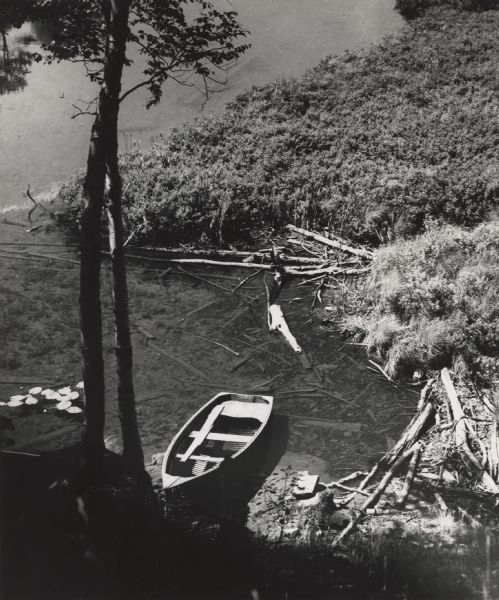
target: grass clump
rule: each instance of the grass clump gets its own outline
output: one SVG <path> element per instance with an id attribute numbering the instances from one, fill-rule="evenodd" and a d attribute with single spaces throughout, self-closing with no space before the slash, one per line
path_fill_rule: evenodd
<path id="1" fill-rule="evenodd" d="M 434 229 L 419 237 L 385 247 L 377 252 L 368 284 L 367 299 L 358 313 L 343 320 L 344 327 L 364 341 L 370 351 L 386 361 L 388 374 L 395 376 L 409 374 L 417 369 L 457 367 L 484 375 L 497 376 L 499 349 L 499 224 L 495 222 L 469 230 L 450 226 Z"/>
<path id="2" fill-rule="evenodd" d="M 292 222 L 309 228 L 326 226 L 353 240 L 375 244 L 424 231 L 430 221 L 470 226 L 483 222 L 499 197 L 499 170 L 496 163 L 497 139 L 499 36 L 499 15 L 498 11 L 467 12 L 447 5 L 431 7 L 423 16 L 413 20 L 401 35 L 364 51 L 327 59 L 299 80 L 281 80 L 239 95 L 220 118 L 205 119 L 170 134 L 148 152 L 134 151 L 122 157 L 128 231 L 135 231 L 134 241 L 169 244 L 207 240 L 220 244 L 250 237 L 252 230 L 271 225 L 277 227 Z M 77 222 L 80 203 L 78 187 L 74 182 L 63 189 L 68 222 Z"/>

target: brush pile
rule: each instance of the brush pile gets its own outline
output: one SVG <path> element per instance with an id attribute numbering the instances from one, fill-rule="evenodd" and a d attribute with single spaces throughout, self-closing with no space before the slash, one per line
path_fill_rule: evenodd
<path id="1" fill-rule="evenodd" d="M 200 249 L 185 247 L 171 249 L 169 248 L 134 246 L 127 253 L 127 258 L 144 259 L 169 263 L 188 264 L 198 264 L 236 268 L 249 268 L 267 270 L 272 270 L 279 266 L 283 275 L 290 276 L 323 278 L 328 276 L 343 275 L 364 275 L 369 269 L 368 264 L 374 256 L 373 252 L 365 248 L 351 246 L 348 242 L 328 232 L 323 235 L 288 224 L 287 229 L 292 235 L 287 237 L 278 238 L 282 245 L 251 251 Z M 346 253 L 350 258 L 345 258 Z"/>
<path id="2" fill-rule="evenodd" d="M 441 511 L 448 512 L 455 506 L 460 508 L 460 499 L 474 500 L 474 512 L 492 514 L 499 498 L 498 473 L 498 445 L 496 408 L 492 392 L 475 390 L 464 383 L 459 384 L 457 391 L 448 368 L 443 368 L 438 378 L 430 379 L 422 390 L 416 413 L 394 447 L 385 454 L 354 490 L 345 497 L 337 499 L 337 506 L 344 507 L 350 505 L 359 495 L 363 495 L 363 502 L 352 511 L 350 521 L 333 540 L 332 545 L 336 547 L 363 520 L 370 514 L 389 514 L 403 509 L 411 490 L 428 504 L 435 503 Z M 377 505 L 385 492 L 388 500 Z M 329 487 L 336 486 L 334 481 Z"/>

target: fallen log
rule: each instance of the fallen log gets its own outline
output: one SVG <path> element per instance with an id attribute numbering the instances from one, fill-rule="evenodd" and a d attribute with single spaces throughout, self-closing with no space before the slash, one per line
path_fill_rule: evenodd
<path id="1" fill-rule="evenodd" d="M 218 300 L 212 300 L 184 314 L 180 321 L 184 321 L 189 317 L 215 304 L 218 304 Z"/>
<path id="2" fill-rule="evenodd" d="M 344 499 L 342 501 L 339 505 L 340 507 L 344 507 L 348 505 L 359 492 L 359 490 L 365 489 L 370 482 L 378 472 L 382 463 L 380 461 L 375 464 L 369 473 L 366 474 L 364 478 L 359 485 L 355 492 L 353 492 L 348 496 Z"/>
<path id="3" fill-rule="evenodd" d="M 208 281 L 198 275 L 191 273 L 180 267 L 178 267 L 179 271 L 180 272 L 190 277 L 202 282 L 207 285 L 220 289 L 232 295 L 232 290 L 226 288 L 216 283 Z M 244 294 L 240 295 L 248 300 L 252 300 L 250 297 Z"/>
<path id="4" fill-rule="evenodd" d="M 133 246 L 129 249 L 136 253 L 144 252 L 144 258 L 153 255 L 161 255 L 165 258 L 182 259 L 213 259 L 224 262 L 231 259 L 245 262 L 251 260 L 258 264 L 258 261 L 270 261 L 271 257 L 271 249 L 262 249 L 254 251 L 220 250 L 211 249 L 207 250 L 179 248 L 171 248 L 147 246 Z M 320 264 L 324 262 L 323 259 L 314 257 L 288 256 L 282 253 L 282 248 L 279 248 L 279 257 L 281 261 L 287 264 Z"/>
<path id="5" fill-rule="evenodd" d="M 431 403 L 427 402 L 422 411 L 413 418 L 399 440 L 395 445 L 380 461 L 384 463 L 390 464 L 407 448 L 413 446 L 430 417 L 433 413 L 434 409 Z"/>
<path id="6" fill-rule="evenodd" d="M 158 258 L 144 255 L 139 255 L 127 254 L 127 258 L 141 260 L 163 263 L 190 264 L 200 264 L 236 268 L 242 268 L 261 269 L 269 271 L 274 269 L 275 265 L 251 262 L 236 262 L 219 260 L 203 259 Z M 367 272 L 371 269 L 367 268 L 354 269 L 352 268 L 343 268 L 336 266 L 330 266 L 318 269 L 316 268 L 311 270 L 307 267 L 297 267 L 295 268 L 282 266 L 282 270 L 284 274 L 292 276 L 300 276 L 307 277 L 311 276 L 336 275 L 342 274 L 345 275 L 359 275 Z M 107 251 L 102 253 L 108 255 Z M 320 264 L 325 264 L 322 260 Z"/>
<path id="7" fill-rule="evenodd" d="M 208 250 L 179 248 L 172 248 L 149 246 L 136 246 L 134 245 L 129 247 L 130 251 L 156 254 L 160 254 L 164 255 L 164 258 L 187 258 L 191 257 L 198 258 L 204 258 L 219 257 L 224 259 L 229 258 L 238 258 L 236 259 L 246 258 L 260 254 L 263 255 L 263 252 L 259 251 L 255 252 L 247 251 L 225 250 L 218 250 L 212 249 Z"/>
<path id="8" fill-rule="evenodd" d="M 164 356 L 170 360 L 180 365 L 184 368 L 189 371 L 197 377 L 205 380 L 210 381 L 208 377 L 203 373 L 194 367 L 184 361 L 177 356 L 171 354 L 156 344 L 149 341 L 148 347 L 158 353 Z"/>
<path id="9" fill-rule="evenodd" d="M 480 463 L 472 451 L 468 444 L 468 434 L 478 441 L 476 434 L 473 429 L 469 420 L 466 416 L 460 402 L 449 372 L 447 368 L 441 369 L 441 377 L 449 402 L 454 424 L 454 434 L 456 447 L 460 452 L 471 470 L 477 475 L 480 480 L 482 485 L 487 491 L 495 494 L 499 494 L 499 489 L 496 483 L 492 477 L 484 468 Z"/>
<path id="10" fill-rule="evenodd" d="M 433 413 L 434 409 L 431 403 L 427 402 L 422 411 L 414 416 L 397 443 L 380 459 L 367 475 L 358 487 L 358 489 L 364 489 L 382 467 L 388 468 L 396 462 L 398 458 L 406 449 L 410 447 L 414 448 L 421 433 L 428 420 Z M 353 493 L 342 501 L 342 505 L 345 506 L 357 495 Z"/>
<path id="11" fill-rule="evenodd" d="M 369 497 L 369 493 L 363 490 L 361 490 L 347 486 L 338 481 L 336 482 L 332 482 L 327 486 L 330 487 L 335 487 L 344 491 L 356 493 Z"/>
<path id="12" fill-rule="evenodd" d="M 234 294 L 239 288 L 240 288 L 244 286 L 247 282 L 261 274 L 264 270 L 263 269 L 259 269 L 259 270 L 252 274 L 246 277 L 236 285 L 236 287 L 232 290 Z"/>
<path id="13" fill-rule="evenodd" d="M 226 261 L 206 259 L 201 258 L 197 259 L 167 258 L 168 257 L 161 258 L 157 258 L 146 256 L 127 254 L 127 258 L 165 263 L 188 264 L 198 264 L 219 266 L 241 268 L 247 268 L 271 270 L 272 266 L 264 264 L 239 262 Z M 106 251 L 104 254 L 108 254 Z"/>
<path id="14" fill-rule="evenodd" d="M 236 356 L 240 356 L 239 352 L 233 350 L 227 346 L 221 343 L 214 340 L 209 339 L 199 335 L 192 332 L 186 332 L 187 334 L 212 344 L 220 347 L 224 349 L 230 353 Z"/>
<path id="15" fill-rule="evenodd" d="M 396 505 L 401 509 L 404 505 L 410 492 L 412 486 L 422 452 L 422 448 L 420 446 L 413 454 L 410 461 L 408 471 L 404 483 L 403 487 L 400 493 L 397 497 L 396 501 Z"/>
<path id="16" fill-rule="evenodd" d="M 303 236 L 313 239 L 318 242 L 336 249 L 368 259 L 373 259 L 374 253 L 364 248 L 355 248 L 340 242 L 336 240 L 332 240 L 320 234 L 309 231 L 290 224 L 286 228 L 294 233 L 298 233 Z"/>
<path id="17" fill-rule="evenodd" d="M 337 394 L 324 389 L 324 388 L 317 386 L 316 385 L 315 389 L 320 392 L 327 395 L 332 397 L 337 400 L 355 408 L 360 409 L 362 409 L 360 405 L 352 401 L 348 400 Z"/>
<path id="18" fill-rule="evenodd" d="M 420 442 L 417 442 L 396 460 L 391 467 L 385 474 L 375 489 L 362 505 L 359 512 L 356 517 L 352 519 L 349 523 L 336 537 L 331 544 L 334 549 L 357 525 L 364 517 L 367 509 L 377 502 L 398 470 L 407 459 L 413 456 L 414 452 L 420 452 L 422 446 Z M 357 493 L 363 489 L 360 485 L 356 492 Z"/>
<path id="19" fill-rule="evenodd" d="M 432 393 L 435 382 L 436 379 L 430 378 L 425 385 L 421 391 L 420 398 L 417 407 L 417 412 L 420 412 L 422 410 L 429 399 Z"/>
<path id="20" fill-rule="evenodd" d="M 249 342 L 242 340 L 239 338 L 233 338 L 235 337 L 231 338 L 236 341 L 246 345 L 255 349 L 259 348 L 258 349 L 266 354 L 275 358 L 282 362 L 291 366 L 293 366 L 293 364 L 289 361 L 281 356 L 266 349 L 261 346 L 256 346 L 253 344 Z M 264 344 L 266 345 L 269 343 L 267 342 Z"/>
<path id="21" fill-rule="evenodd" d="M 230 370 L 231 374 L 233 372 L 243 365 L 255 355 L 259 352 L 264 350 L 264 349 L 269 343 L 270 342 L 265 342 L 265 343 L 256 348 L 249 354 L 245 357 L 235 363 L 231 366 Z"/>
<path id="22" fill-rule="evenodd" d="M 314 418 L 298 415 L 285 415 L 291 419 L 299 419 L 302 423 L 314 426 L 324 427 L 332 430 L 350 433 L 355 433 L 359 434 L 361 432 L 362 424 L 355 422 L 342 422 L 319 418 Z"/>
<path id="23" fill-rule="evenodd" d="M 299 270 L 288 267 L 285 267 L 284 271 L 286 275 L 306 277 L 320 277 L 326 275 L 347 275 L 352 276 L 361 275 L 370 272 L 370 267 L 356 269 L 350 268 L 342 268 L 334 266 L 311 270 Z"/>
<path id="24" fill-rule="evenodd" d="M 497 414 L 498 413 L 494 412 L 493 419 L 490 431 L 490 469 L 491 475 L 496 482 L 499 474 L 499 442 L 497 432 Z"/>
<path id="25" fill-rule="evenodd" d="M 146 340 L 156 339 L 155 338 L 155 336 L 150 332 L 141 326 L 137 324 L 136 327 L 137 330 L 145 336 Z"/>

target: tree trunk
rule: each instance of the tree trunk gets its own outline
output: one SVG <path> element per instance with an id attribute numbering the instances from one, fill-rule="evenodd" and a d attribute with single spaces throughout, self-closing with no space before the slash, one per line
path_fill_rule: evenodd
<path id="1" fill-rule="evenodd" d="M 83 189 L 84 197 L 84 205 L 81 220 L 80 304 L 80 319 L 85 407 L 85 429 L 83 437 L 83 453 L 88 466 L 93 469 L 98 469 L 102 461 L 104 450 L 105 397 L 104 370 L 102 347 L 102 315 L 100 297 L 100 267 L 101 263 L 100 242 L 100 232 L 106 168 L 101 117 L 98 113 L 93 124 L 88 157 L 86 178 Z"/>
<path id="2" fill-rule="evenodd" d="M 109 243 L 112 263 L 113 285 L 113 296 L 115 327 L 115 350 L 117 367 L 119 416 L 121 424 L 123 441 L 123 453 L 126 465 L 129 471 L 136 474 L 144 471 L 144 461 L 137 420 L 133 379 L 133 356 L 129 320 L 127 279 L 124 249 L 124 239 L 121 206 L 121 195 L 122 191 L 121 178 L 117 170 L 111 169 L 110 202 L 108 208 Z"/>
<path id="3" fill-rule="evenodd" d="M 104 85 L 108 94 L 105 107 L 106 153 L 107 165 L 110 182 L 108 213 L 109 238 L 113 279 L 113 296 L 115 331 L 115 350 L 117 366 L 119 415 L 122 431 L 125 465 L 130 472 L 138 475 L 144 471 L 144 461 L 137 420 L 133 379 L 133 359 L 129 320 L 127 280 L 124 247 L 124 237 L 122 217 L 122 184 L 118 161 L 118 119 L 122 72 L 125 61 L 126 39 L 128 28 L 128 18 L 129 4 L 128 0 L 116 0 L 109 4 L 106 19 L 109 30 L 109 44 L 104 77 Z"/>

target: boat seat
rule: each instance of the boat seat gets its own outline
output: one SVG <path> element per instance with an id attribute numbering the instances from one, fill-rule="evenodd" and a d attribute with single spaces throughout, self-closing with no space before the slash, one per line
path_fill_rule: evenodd
<path id="1" fill-rule="evenodd" d="M 221 415 L 238 418 L 252 418 L 264 422 L 267 418 L 269 414 L 269 405 L 265 403 L 251 403 L 234 400 L 223 402 L 223 408 L 221 412 Z"/>
<path id="2" fill-rule="evenodd" d="M 219 416 L 226 416 L 236 418 L 250 418 L 255 419 L 263 423 L 268 417 L 269 413 L 269 405 L 255 402 L 250 403 L 233 400 L 228 400 L 214 407 L 199 431 L 198 430 L 194 436 L 191 444 L 184 454 L 178 455 L 178 457 L 183 462 L 187 461 L 193 453 L 204 441 L 211 432 L 215 422 Z"/>
<path id="3" fill-rule="evenodd" d="M 191 444 L 184 454 L 178 455 L 176 456 L 183 462 L 189 459 L 195 450 L 202 444 L 206 437 L 210 432 L 213 427 L 215 421 L 218 417 L 224 408 L 224 404 L 221 404 L 214 407 L 207 418 L 200 430 L 198 431 Z"/>
<path id="4" fill-rule="evenodd" d="M 208 440 L 219 441 L 247 443 L 253 439 L 254 435 L 249 435 L 231 434 L 223 433 L 209 432 L 205 439 Z M 195 437 L 199 433 L 196 431 L 192 431 L 189 437 Z"/>
<path id="5" fill-rule="evenodd" d="M 192 454 L 189 457 L 191 460 L 198 461 L 214 462 L 217 463 L 223 462 L 224 458 L 222 457 L 215 457 L 204 455 L 196 455 Z M 183 457 L 186 455 L 180 454 L 176 454 L 177 458 L 180 458 L 184 463 L 184 461 Z"/>

